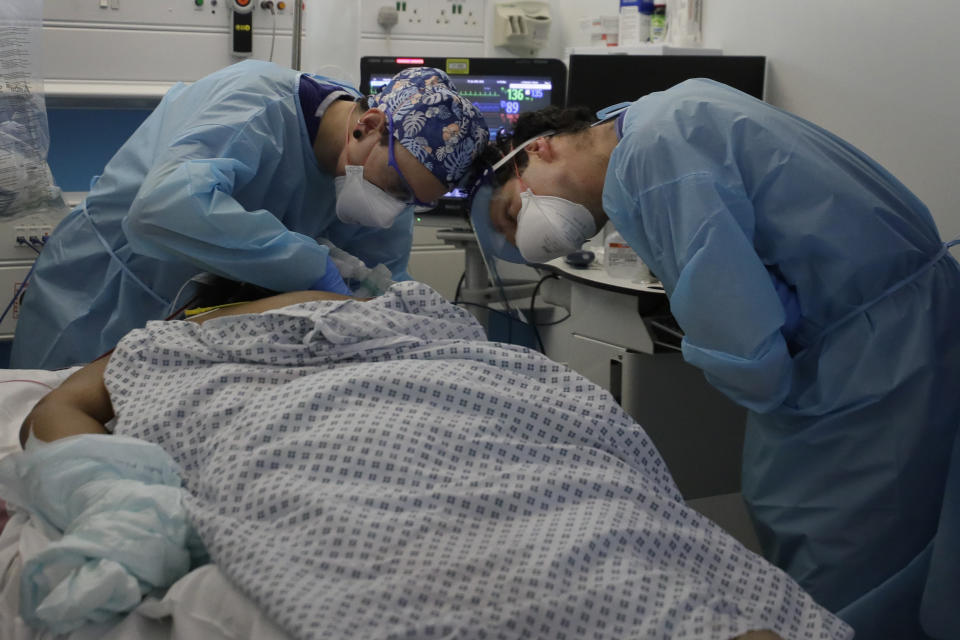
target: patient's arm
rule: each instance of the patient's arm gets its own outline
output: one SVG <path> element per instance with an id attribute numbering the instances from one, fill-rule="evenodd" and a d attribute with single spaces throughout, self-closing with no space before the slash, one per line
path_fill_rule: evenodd
<path id="1" fill-rule="evenodd" d="M 24 421 L 20 434 L 21 446 L 25 445 L 31 427 L 36 437 L 44 441 L 51 441 L 73 435 L 86 434 L 103 434 L 108 433 L 103 425 L 113 417 L 113 408 L 103 382 L 103 374 L 110 356 L 104 356 L 74 373 L 37 403 Z"/>
<path id="2" fill-rule="evenodd" d="M 25 419 L 20 432 L 21 446 L 25 445 L 31 429 L 37 438 L 47 442 L 70 436 L 84 434 L 108 434 L 104 426 L 115 414 L 103 380 L 103 375 L 109 360 L 108 354 L 78 370 L 38 402 Z M 198 323 L 224 316 L 261 312 L 307 301 L 350 299 L 345 296 L 321 291 L 299 291 L 280 294 L 259 300 L 216 310 L 191 320 Z"/>

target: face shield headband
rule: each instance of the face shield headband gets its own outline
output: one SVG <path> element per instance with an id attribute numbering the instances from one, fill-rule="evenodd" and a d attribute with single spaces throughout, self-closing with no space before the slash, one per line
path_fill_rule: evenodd
<path id="1" fill-rule="evenodd" d="M 591 124 L 590 127 L 595 127 L 618 117 L 631 106 L 632 106 L 633 102 L 620 102 L 602 109 L 596 112 L 597 121 Z"/>

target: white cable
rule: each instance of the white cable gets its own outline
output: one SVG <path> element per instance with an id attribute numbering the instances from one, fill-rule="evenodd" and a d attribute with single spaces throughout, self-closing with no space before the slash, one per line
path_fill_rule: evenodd
<path id="1" fill-rule="evenodd" d="M 271 44 L 269 60 L 271 63 L 273 58 L 274 52 L 274 47 L 276 36 L 276 26 L 277 28 L 276 12 L 272 3 L 270 9 L 272 16 L 272 23 L 273 21 L 272 30 Z M 301 0 L 294 0 L 299 1 Z"/>
<path id="2" fill-rule="evenodd" d="M 173 298 L 165 314 L 164 313 L 165 317 L 173 313 L 177 309 L 176 305 L 181 295 L 188 285 L 193 281 L 193 277 L 184 282 Z"/>

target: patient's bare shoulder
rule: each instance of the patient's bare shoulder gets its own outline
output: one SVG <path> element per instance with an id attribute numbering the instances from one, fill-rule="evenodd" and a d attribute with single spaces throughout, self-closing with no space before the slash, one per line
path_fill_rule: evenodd
<path id="1" fill-rule="evenodd" d="M 783 640 L 780 636 L 770 631 L 763 630 L 765 631 L 751 631 L 736 637 L 732 640 Z"/>
<path id="2" fill-rule="evenodd" d="M 192 321 L 201 323 L 209 319 L 226 316 L 263 312 L 305 302 L 329 300 L 348 300 L 354 298 L 334 293 L 322 291 L 305 290 L 283 293 L 253 301 L 221 308 L 191 319 Z"/>

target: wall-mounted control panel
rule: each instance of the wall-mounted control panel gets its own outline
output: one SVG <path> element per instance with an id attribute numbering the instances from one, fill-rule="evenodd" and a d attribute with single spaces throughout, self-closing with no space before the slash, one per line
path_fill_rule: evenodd
<path id="1" fill-rule="evenodd" d="M 289 67 L 291 60 L 291 40 L 294 18 L 294 1 L 256 0 L 73 0 L 69 2 L 44 2 L 43 46 L 46 78 L 55 81 L 134 82 L 169 82 L 194 80 L 246 57 L 269 59 Z"/>

